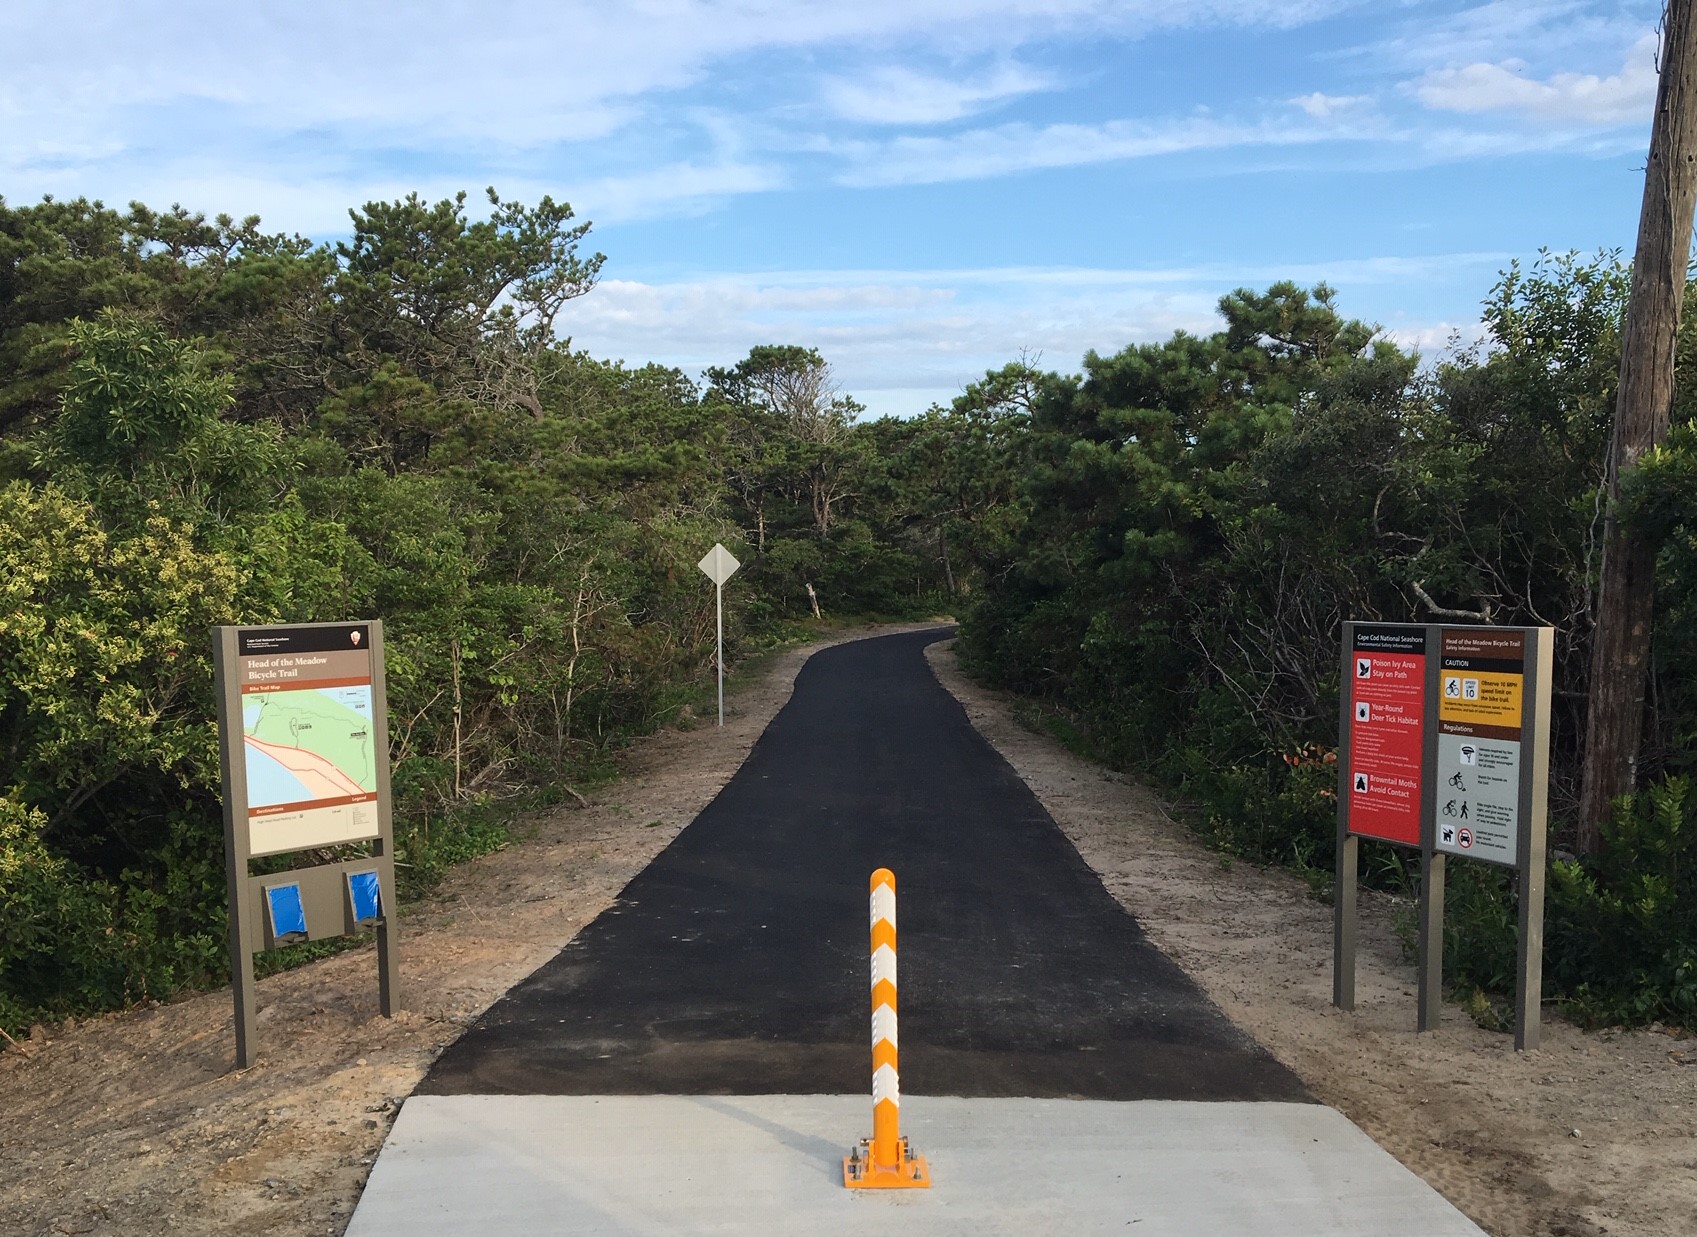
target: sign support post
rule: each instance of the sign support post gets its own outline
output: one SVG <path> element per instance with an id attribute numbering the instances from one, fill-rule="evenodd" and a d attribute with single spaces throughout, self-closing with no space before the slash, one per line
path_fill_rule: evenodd
<path id="1" fill-rule="evenodd" d="M 1444 891 L 1446 856 L 1433 848 L 1429 841 L 1422 848 L 1423 869 L 1419 900 L 1418 956 L 1419 960 L 1417 1029 L 1422 1032 L 1433 1030 L 1440 1021 L 1442 998 Z"/>
<path id="2" fill-rule="evenodd" d="M 1521 885 L 1519 902 L 1515 1047 L 1519 1050 L 1537 1048 L 1541 1041 L 1541 1002 L 1547 831 L 1550 730 L 1548 708 L 1553 686 L 1553 631 L 1544 629 L 1534 631 L 1526 662 L 1526 681 L 1522 704 L 1522 735 L 1531 734 L 1531 766 L 1519 789 L 1524 827 L 1520 830 L 1518 863 Z"/>
<path id="3" fill-rule="evenodd" d="M 1345 1011 L 1353 1011 L 1355 1004 L 1355 978 L 1356 966 L 1359 839 L 1340 827 L 1337 849 L 1337 866 L 1334 889 L 1334 1006 Z"/>
<path id="4" fill-rule="evenodd" d="M 723 585 L 740 567 L 740 562 L 717 542 L 698 564 L 698 568 L 714 582 L 716 587 L 716 662 L 718 673 L 718 725 L 722 728 L 724 720 L 724 650 L 723 627 Z"/>
<path id="5" fill-rule="evenodd" d="M 1334 884 L 1333 1001 L 1335 1007 L 1347 1011 L 1354 1011 L 1357 937 L 1357 897 L 1359 878 L 1359 839 L 1349 829 L 1348 798 L 1339 794 L 1336 827 L 1336 867 Z M 1340 778 L 1347 777 L 1348 758 L 1347 751 L 1351 722 L 1351 692 L 1340 690 Z M 1351 642 L 1347 624 L 1341 683 L 1351 683 L 1353 670 L 1350 655 Z"/>
<path id="6" fill-rule="evenodd" d="M 1422 812 L 1430 779 L 1425 774 L 1425 716 L 1432 670 L 1429 630 L 1425 625 L 1346 622 L 1342 641 L 1336 879 L 1334 887 L 1334 1006 L 1350 1011 L 1354 1008 L 1357 935 L 1359 837 L 1365 835 L 1408 847 L 1420 845 Z"/>

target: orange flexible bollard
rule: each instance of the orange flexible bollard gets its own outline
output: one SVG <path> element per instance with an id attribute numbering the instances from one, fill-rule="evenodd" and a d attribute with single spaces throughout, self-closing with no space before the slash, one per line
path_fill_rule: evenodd
<path id="1" fill-rule="evenodd" d="M 899 1134 L 900 1097 L 898 1063 L 895 877 L 887 868 L 873 872 L 870 883 L 871 1013 L 873 1121 L 873 1135 L 843 1160 L 844 1185 L 853 1188 L 923 1188 L 932 1185 L 925 1157 L 912 1155 L 906 1139 Z"/>

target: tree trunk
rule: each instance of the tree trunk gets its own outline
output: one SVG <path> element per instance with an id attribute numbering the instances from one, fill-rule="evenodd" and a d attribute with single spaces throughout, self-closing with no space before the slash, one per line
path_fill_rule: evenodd
<path id="1" fill-rule="evenodd" d="M 1666 13 L 1657 97 L 1625 329 L 1617 404 L 1605 482 L 1608 501 L 1590 670 L 1590 689 L 1577 847 L 1581 853 L 1594 853 L 1612 800 L 1635 790 L 1653 617 L 1655 550 L 1619 522 L 1617 504 L 1622 485 L 1645 452 L 1662 442 L 1669 429 L 1674 391 L 1674 362 L 1697 191 L 1697 0 L 1671 0 Z"/>

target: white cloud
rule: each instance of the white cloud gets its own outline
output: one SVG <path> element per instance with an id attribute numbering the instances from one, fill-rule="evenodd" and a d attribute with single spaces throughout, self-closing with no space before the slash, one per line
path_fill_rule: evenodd
<path id="1" fill-rule="evenodd" d="M 1114 120 L 1095 124 L 1064 123 L 1043 126 L 1015 123 L 943 136 L 904 135 L 884 142 L 862 141 L 842 144 L 837 151 L 849 163 L 840 180 L 851 185 L 897 185 L 976 179 L 1035 170 L 1246 146 L 1282 146 L 1370 136 L 1366 130 L 1329 127 L 1298 128 L 1279 122 L 1238 123 L 1201 116 L 1173 121 Z"/>
<path id="2" fill-rule="evenodd" d="M 1409 4 L 1410 15 L 1397 34 L 1353 49 L 1352 56 L 1398 73 L 1483 62 L 1496 62 L 1514 55 L 1542 64 L 1596 55 L 1599 49 L 1625 48 L 1654 24 L 1662 8 L 1658 0 L 1613 0 L 1600 4 L 1593 0 L 1492 0 L 1441 16 L 1430 13 L 1431 5 Z"/>
<path id="3" fill-rule="evenodd" d="M 1073 370 L 1086 351 L 1112 352 L 1130 343 L 1165 339 L 1178 329 L 1204 334 L 1220 328 L 1216 301 L 1233 288 L 1288 278 L 1306 284 L 1325 281 L 1344 289 L 1344 312 L 1371 317 L 1354 306 L 1372 297 L 1401 297 L 1409 289 L 1453 277 L 1458 270 L 1494 270 L 1506 264 L 1506 254 L 1463 254 L 1165 268 L 998 267 L 927 270 L 789 270 L 755 274 L 713 273 L 667 282 L 612 278 L 566 308 L 560 326 L 576 346 L 602 357 L 657 361 L 697 374 L 710 365 L 731 364 L 758 343 L 791 342 L 821 348 L 848 391 L 878 413 L 917 413 L 1025 352 L 1041 353 L 1046 368 Z M 1448 323 L 1435 327 L 1399 326 L 1393 337 L 1428 348 L 1448 338 Z"/>
<path id="4" fill-rule="evenodd" d="M 1355 113 L 1372 102 L 1370 97 L 1363 95 L 1329 95 L 1319 91 L 1291 99 L 1293 104 L 1315 119 L 1325 120 L 1341 114 Z"/>
<path id="5" fill-rule="evenodd" d="M 1531 74 L 1524 61 L 1511 60 L 1432 70 L 1410 86 L 1415 97 L 1428 108 L 1469 113 L 1510 112 L 1547 121 L 1604 126 L 1647 121 L 1653 106 L 1657 85 L 1655 59 L 1658 43 L 1655 34 L 1644 35 L 1632 46 L 1620 71 L 1608 76 L 1563 71 L 1541 79 Z"/>
<path id="6" fill-rule="evenodd" d="M 1445 356 L 1466 350 L 1488 339 L 1489 328 L 1482 320 L 1460 322 L 1444 321 L 1421 324 L 1399 324 L 1385 329 L 1384 336 L 1405 350 L 1418 352 L 1427 364 L 1433 363 Z"/>
<path id="7" fill-rule="evenodd" d="M 1020 61 L 1021 50 L 1094 40 L 1129 43 L 1166 29 L 1297 26 L 1363 0 L 944 0 L 858 0 L 851 5 L 782 0 L 419 0 L 402 7 L 376 0 L 261 0 L 232 6 L 225 0 L 8 0 L 0 6 L 0 42 L 7 64 L 0 76 L 0 183 L 14 199 L 69 192 L 267 211 L 271 222 L 304 230 L 324 226 L 322 208 L 277 218 L 269 203 L 336 200 L 333 217 L 394 181 L 412 186 L 534 183 L 599 213 L 624 217 L 694 210 L 729 195 L 769 190 L 785 181 L 779 158 L 806 152 L 793 117 L 819 115 L 822 102 L 842 125 L 925 124 L 953 120 L 1051 86 L 1043 72 Z M 960 75 L 936 70 L 938 64 L 974 66 Z M 236 201 L 235 191 L 258 187 L 260 196 Z"/>
<path id="8" fill-rule="evenodd" d="M 761 50 L 889 46 L 934 41 L 965 51 L 1009 51 L 1029 40 L 1092 30 L 1130 37 L 1154 29 L 1213 24 L 1292 25 L 1337 8 L 1347 0 L 1316 0 L 1280 6 L 1235 0 L 864 0 L 851 4 L 821 4 L 806 0 L 555 0 L 543 5 L 507 0 L 418 0 L 402 8 L 376 0 L 319 0 L 231 5 L 221 0 L 11 0 L 0 18 L 8 65 L 0 84 L 0 109 L 15 109 L 33 129 L 128 133 L 149 111 L 187 104 L 221 109 L 231 123 L 271 133 L 358 125 L 374 143 L 474 139 L 512 148 L 604 135 L 631 118 L 634 100 L 689 85 L 717 61 Z"/>
<path id="9" fill-rule="evenodd" d="M 841 119 L 877 124 L 935 124 L 959 119 L 1015 97 L 1055 87 L 1049 77 L 1022 66 L 1004 63 L 988 74 L 975 77 L 942 77 L 897 66 L 880 67 L 860 76 L 831 78 L 825 85 L 822 94 L 829 109 Z"/>
<path id="10" fill-rule="evenodd" d="M 782 170 L 772 165 L 732 160 L 707 163 L 686 162 L 666 165 L 626 175 L 617 175 L 578 183 L 566 182 L 554 194 L 571 202 L 578 215 L 606 221 L 642 218 L 656 215 L 692 212 L 730 195 L 769 191 L 782 187 L 787 180 Z"/>

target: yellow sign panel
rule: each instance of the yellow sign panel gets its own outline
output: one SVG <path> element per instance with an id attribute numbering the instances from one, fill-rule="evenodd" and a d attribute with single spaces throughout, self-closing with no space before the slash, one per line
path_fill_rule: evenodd
<path id="1" fill-rule="evenodd" d="M 1445 667 L 1441 675 L 1439 720 L 1516 728 L 1521 727 L 1523 674 L 1450 669 Z"/>

